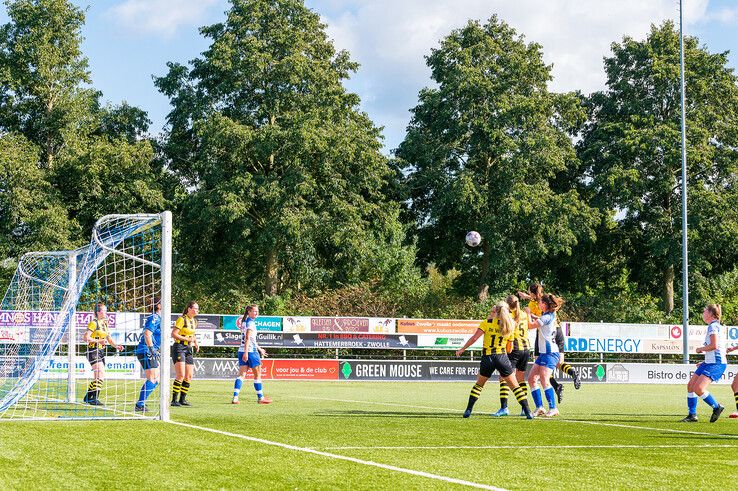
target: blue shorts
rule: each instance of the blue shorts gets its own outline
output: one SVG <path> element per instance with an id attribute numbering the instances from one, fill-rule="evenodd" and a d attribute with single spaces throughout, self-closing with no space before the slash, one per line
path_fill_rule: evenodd
<path id="1" fill-rule="evenodd" d="M 246 362 L 244 362 L 243 357 L 243 352 L 239 351 L 238 354 L 238 359 L 239 367 L 243 366 L 247 366 L 251 368 L 261 365 L 261 360 L 260 356 L 258 352 L 248 352 L 248 358 Z"/>
<path id="2" fill-rule="evenodd" d="M 557 366 L 559 362 L 560 358 L 560 353 L 551 353 L 549 354 L 540 354 L 535 361 L 536 365 L 547 367 L 549 369 L 554 370 Z"/>
<path id="3" fill-rule="evenodd" d="M 695 372 L 695 375 L 704 375 L 708 377 L 713 381 L 719 381 L 727 368 L 727 364 L 707 363 L 702 363 Z"/>

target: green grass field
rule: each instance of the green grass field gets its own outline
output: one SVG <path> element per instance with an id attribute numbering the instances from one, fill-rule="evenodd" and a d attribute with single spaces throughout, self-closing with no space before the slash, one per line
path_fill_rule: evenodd
<path id="1" fill-rule="evenodd" d="M 245 385 L 240 406 L 230 405 L 231 382 L 195 381 L 190 395 L 194 408 L 172 408 L 172 421 L 191 426 L 153 421 L 118 421 L 0 422 L 0 489 L 391 489 L 461 489 L 467 486 L 442 479 L 457 479 L 481 486 L 509 489 L 657 489 L 734 488 L 738 457 L 738 421 L 726 417 L 735 408 L 729 386 L 714 386 L 712 391 L 727 410 L 717 423 L 709 424 L 709 408 L 700 402 L 700 423 L 677 423 L 687 412 L 684 386 L 586 385 L 577 392 L 568 384 L 559 419 L 530 421 L 516 417 L 496 419 L 488 415 L 498 407 L 497 383 L 486 386 L 470 420 L 461 418 L 472 383 L 407 383 L 265 382 L 265 392 L 275 400 L 272 405 L 256 405 L 250 384 Z M 519 407 L 513 400 L 511 410 L 517 414 Z M 405 471 L 418 471 L 432 475 L 417 475 Z"/>

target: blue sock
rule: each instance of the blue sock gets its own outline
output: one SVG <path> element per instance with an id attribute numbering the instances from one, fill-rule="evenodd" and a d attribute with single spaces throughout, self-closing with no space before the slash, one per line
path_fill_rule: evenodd
<path id="1" fill-rule="evenodd" d="M 536 408 L 541 407 L 542 407 L 542 399 L 541 392 L 540 388 L 535 388 L 531 393 L 533 400 L 535 404 Z"/>
<path id="2" fill-rule="evenodd" d="M 701 396 L 705 403 L 709 405 L 714 409 L 718 407 L 719 405 L 712 395 L 708 392 L 706 392 Z"/>
<path id="3" fill-rule="evenodd" d="M 140 392 L 139 399 L 137 403 L 138 406 L 143 406 L 144 403 L 149 396 L 158 385 L 158 382 L 155 383 L 148 380 L 142 385 Z"/>
<path id="4" fill-rule="evenodd" d="M 261 381 L 254 381 L 254 388 L 256 392 L 258 399 L 262 399 L 263 398 L 262 385 Z"/>
<path id="5" fill-rule="evenodd" d="M 690 415 L 696 415 L 697 411 L 698 398 L 694 392 L 690 392 L 687 396 L 688 407 L 688 411 Z"/>
<path id="6" fill-rule="evenodd" d="M 233 398 L 238 397 L 239 394 L 242 387 L 242 382 L 243 382 L 240 378 L 236 378 L 234 386 Z"/>
<path id="7" fill-rule="evenodd" d="M 549 409 L 556 409 L 555 395 L 553 387 L 548 387 L 545 391 L 545 395 L 548 403 Z"/>

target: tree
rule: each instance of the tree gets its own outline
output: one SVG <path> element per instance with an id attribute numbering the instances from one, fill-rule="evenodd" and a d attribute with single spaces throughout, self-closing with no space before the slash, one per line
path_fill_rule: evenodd
<path id="1" fill-rule="evenodd" d="M 233 0 L 224 22 L 201 28 L 202 35 L 213 41 L 207 50 L 188 67 L 170 62 L 168 74 L 154 82 L 172 103 L 163 150 L 167 165 L 179 175 L 190 189 L 182 204 L 182 235 L 191 272 L 202 281 L 216 282 L 220 288 L 246 288 L 272 295 L 290 289 L 316 290 L 378 277 L 387 278 L 412 266 L 412 250 L 401 246 L 406 233 L 398 220 L 399 206 L 387 199 L 387 186 L 393 175 L 381 150 L 381 132 L 358 107 L 359 97 L 346 91 L 342 83 L 357 66 L 344 51 L 336 52 L 317 14 L 306 8 L 300 0 Z"/>
<path id="2" fill-rule="evenodd" d="M 0 27 L 0 126 L 3 130 L 22 134 L 40 149 L 40 164 L 47 168 L 53 167 L 54 158 L 64 146 L 65 134 L 85 124 L 97 102 L 98 92 L 84 85 L 91 83 L 87 60 L 81 53 L 81 27 L 84 23 L 84 12 L 66 0 L 6 0 L 7 12 L 11 21 Z"/>
<path id="3" fill-rule="evenodd" d="M 154 161 L 152 144 L 145 137 L 150 122 L 145 112 L 126 103 L 113 107 L 100 107 L 101 93 L 89 87 L 91 81 L 86 57 L 81 52 L 81 29 L 85 19 L 84 12 L 66 0 L 6 0 L 9 22 L 0 27 L 0 131 L 24 136 L 38 151 L 37 166 L 40 172 L 33 175 L 49 184 L 45 187 L 52 195 L 37 195 L 39 201 L 53 200 L 66 217 L 75 242 L 86 241 L 91 227 L 101 215 L 110 213 L 160 212 L 165 206 L 161 182 L 164 172 Z"/>
<path id="4" fill-rule="evenodd" d="M 546 90 L 551 68 L 542 61 L 541 46 L 528 43 L 504 22 L 493 15 L 485 25 L 471 20 L 464 28 L 453 31 L 426 59 L 438 88 L 422 89 L 405 139 L 395 153 L 405 166 L 408 194 L 418 230 L 421 262 L 435 262 L 443 269 L 457 267 L 464 271 L 467 278 L 476 277 L 478 298 L 484 299 L 491 283 L 502 290 L 517 286 L 520 281 L 539 277 L 533 265 L 559 254 L 566 255 L 583 238 L 592 236 L 592 227 L 597 221 L 596 213 L 583 203 L 571 182 L 557 188 L 551 184 L 577 160 L 568 132 L 585 116 L 579 101 L 574 94 L 555 94 Z M 480 252 L 463 248 L 463 237 L 467 230 L 477 230 L 484 236 Z"/>
<path id="5" fill-rule="evenodd" d="M 621 237 L 622 255 L 627 258 L 634 279 L 648 291 L 663 298 L 665 314 L 674 309 L 675 264 L 681 263 L 681 154 L 680 131 L 679 38 L 672 22 L 667 21 L 659 27 L 653 26 L 645 41 L 636 41 L 626 36 L 621 43 L 612 43 L 612 56 L 605 59 L 607 90 L 591 94 L 587 101 L 590 116 L 577 148 L 583 164 L 583 175 L 594 206 L 606 212 L 619 211 L 617 225 L 612 231 Z M 738 136 L 738 88 L 735 75 L 727 65 L 727 53 L 712 54 L 699 46 L 696 38 L 685 38 L 685 58 L 688 182 L 689 190 L 690 263 L 705 274 L 719 274 L 734 269 L 738 256 L 733 245 L 738 237 L 738 190 L 736 183 Z"/>
<path id="6" fill-rule="evenodd" d="M 7 134 L 0 137 L 0 260 L 20 257 L 24 252 L 65 249 L 71 245 L 70 231 L 71 227 L 67 220 L 65 210 L 53 189 L 45 179 L 37 164 L 38 149 L 23 136 L 15 134 Z"/>

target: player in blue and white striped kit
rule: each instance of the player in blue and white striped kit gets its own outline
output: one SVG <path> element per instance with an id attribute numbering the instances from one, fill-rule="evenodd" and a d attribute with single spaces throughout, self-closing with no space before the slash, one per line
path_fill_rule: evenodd
<path id="1" fill-rule="evenodd" d="M 681 421 L 686 422 L 698 422 L 697 413 L 698 397 L 703 399 L 713 410 L 710 421 L 715 423 L 724 409 L 706 389 L 711 382 L 719 380 L 723 375 L 727 367 L 725 342 L 720 322 L 721 316 L 721 307 L 717 304 L 710 304 L 703 310 L 703 319 L 708 325 L 703 346 L 697 348 L 696 353 L 705 353 L 705 360 L 700 364 L 688 383 L 688 415 Z"/>
<path id="2" fill-rule="evenodd" d="M 556 404 L 554 389 L 550 384 L 551 373 L 558 365 L 560 358 L 559 349 L 555 339 L 557 328 L 556 312 L 564 301 L 551 294 L 543 294 L 538 302 L 543 313 L 531 327 L 539 329 L 539 335 L 537 339 L 537 346 L 539 354 L 529 375 L 528 382 L 531 389 L 531 394 L 536 406 L 533 416 L 555 417 L 559 414 Z M 542 400 L 541 389 L 538 385 L 539 378 L 548 403 L 549 411 L 545 411 Z"/>
<path id="3" fill-rule="evenodd" d="M 235 381 L 232 404 L 239 404 L 239 394 L 249 368 L 252 370 L 254 378 L 254 386 L 257 396 L 257 402 L 260 404 L 268 404 L 272 402 L 270 398 L 264 395 L 262 390 L 261 367 L 261 356 L 268 356 L 265 350 L 258 346 L 255 319 L 259 313 L 258 305 L 247 306 L 241 322 L 242 338 L 238 353 L 239 369 L 239 375 Z"/>

